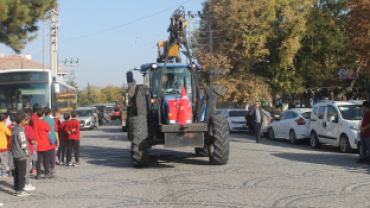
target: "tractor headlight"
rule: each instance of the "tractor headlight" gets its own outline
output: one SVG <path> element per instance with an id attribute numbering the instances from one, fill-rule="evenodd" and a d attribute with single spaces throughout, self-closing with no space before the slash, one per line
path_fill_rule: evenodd
<path id="1" fill-rule="evenodd" d="M 152 64 L 152 68 L 155 69 L 159 68 L 158 67 L 158 64 Z"/>
<path id="2" fill-rule="evenodd" d="M 197 68 L 197 65 L 193 63 L 191 66 L 193 68 Z"/>

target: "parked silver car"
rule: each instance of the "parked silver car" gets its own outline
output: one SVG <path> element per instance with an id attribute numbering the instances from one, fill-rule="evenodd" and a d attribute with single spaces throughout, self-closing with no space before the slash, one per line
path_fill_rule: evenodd
<path id="1" fill-rule="evenodd" d="M 93 129 L 98 127 L 99 126 L 98 121 L 98 116 L 96 107 L 79 107 L 78 109 L 77 107 L 78 119 L 77 119 L 80 123 L 80 129 Z"/>

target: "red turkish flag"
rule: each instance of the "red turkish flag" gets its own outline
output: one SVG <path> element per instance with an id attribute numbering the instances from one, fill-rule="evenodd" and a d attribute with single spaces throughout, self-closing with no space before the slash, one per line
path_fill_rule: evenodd
<path id="1" fill-rule="evenodd" d="M 178 111 L 177 120 L 178 125 L 183 126 L 185 126 L 187 122 L 190 122 L 191 120 L 191 111 L 190 101 L 185 90 L 184 84 L 182 87 L 181 99 L 180 100 L 179 107 Z"/>
<path id="2" fill-rule="evenodd" d="M 115 103 L 117 101 L 116 94 L 115 96 Z"/>

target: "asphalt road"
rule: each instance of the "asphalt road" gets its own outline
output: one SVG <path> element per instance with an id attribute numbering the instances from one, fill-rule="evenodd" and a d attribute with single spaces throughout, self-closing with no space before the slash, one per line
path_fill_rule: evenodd
<path id="1" fill-rule="evenodd" d="M 292 207 L 370 207 L 370 165 L 356 165 L 357 153 L 342 154 L 337 147 L 324 145 L 318 150 L 311 149 L 308 144 L 292 145 L 286 141 L 278 140 L 263 140 L 263 144 L 256 144 L 252 138 L 243 133 L 231 133 L 231 140 L 230 163 L 223 166 L 214 166 L 209 164 L 208 158 L 196 158 L 193 149 L 165 149 L 159 146 L 150 150 L 150 167 L 142 169 L 136 169 L 132 168 L 129 150 L 130 144 L 127 139 L 126 134 L 121 132 L 119 121 L 113 121 L 111 126 L 105 126 L 93 131 L 83 131 L 81 141 L 81 165 L 77 167 L 58 166 L 55 180 L 32 180 L 33 185 L 37 187 L 32 196 L 22 198 L 12 196 L 13 178 L 0 178 L 0 202 L 6 203 L 4 207 L 136 207 Z"/>

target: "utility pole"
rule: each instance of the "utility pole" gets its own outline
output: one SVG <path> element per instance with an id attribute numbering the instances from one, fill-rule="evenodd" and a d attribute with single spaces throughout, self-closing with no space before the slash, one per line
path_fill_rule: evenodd
<path id="1" fill-rule="evenodd" d="M 45 71 L 45 16 L 43 19 L 43 71 Z"/>
<path id="2" fill-rule="evenodd" d="M 78 57 L 76 61 L 74 61 L 71 57 L 71 61 L 69 61 L 68 62 L 67 57 L 64 62 L 59 62 L 60 69 L 61 68 L 69 68 L 72 70 L 65 70 L 67 73 L 66 78 L 68 78 L 67 82 L 68 81 L 74 81 L 77 76 L 77 74 L 75 74 L 75 69 L 73 68 L 78 67 L 79 67 L 79 61 Z"/>
<path id="3" fill-rule="evenodd" d="M 51 46 L 50 59 L 51 57 L 50 64 L 50 70 L 55 73 L 57 74 L 57 42 L 58 30 L 58 26 L 56 16 L 57 11 L 54 9 L 52 9 L 50 14 L 51 18 L 51 28 L 50 26 L 51 32 L 51 36 L 50 34 L 51 40 Z"/>

